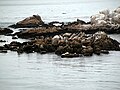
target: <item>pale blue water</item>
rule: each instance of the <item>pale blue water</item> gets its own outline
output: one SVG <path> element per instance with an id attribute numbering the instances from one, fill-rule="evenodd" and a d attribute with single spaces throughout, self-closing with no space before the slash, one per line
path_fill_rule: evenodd
<path id="1" fill-rule="evenodd" d="M 94 14 L 98 13 L 101 10 L 108 9 L 112 10 L 120 6 L 120 0 L 33 0 L 35 1 L 29 0 L 0 0 L 0 22 L 3 27 L 5 24 L 9 24 L 14 23 L 25 18 L 34 14 L 38 14 L 42 17 L 43 21 L 48 22 L 56 20 L 59 21 L 74 21 L 78 18 L 87 21 L 89 21 L 89 17 Z"/>
<path id="2" fill-rule="evenodd" d="M 8 53 L 0 53 L 0 90 L 120 90 L 120 52 L 112 51 L 111 50 L 110 54 L 106 55 L 101 54 L 100 56 L 94 55 L 91 57 L 86 57 L 72 58 L 66 59 L 68 58 L 62 58 L 54 54 L 55 53 L 50 54 L 46 54 L 42 55 L 37 53 L 26 54 L 24 53 L 20 55 L 19 55 L 15 52 L 8 51 Z M 89 17 L 93 14 L 97 13 L 99 11 L 107 8 L 111 10 L 112 10 L 120 5 L 120 1 L 118 0 L 63 0 L 36 0 L 32 1 L 28 0 L 0 0 L 0 26 L 5 27 L 16 22 L 34 14 L 39 14 L 45 22 L 48 22 L 56 20 L 61 21 L 73 21 L 77 19 L 77 18 L 89 21 Z M 12 37 L 0 35 L 0 39 L 8 41 L 5 43 L 8 43 L 12 41 Z M 120 34 L 116 35 L 110 35 L 111 38 L 117 39 L 120 43 Z M 21 42 L 26 41 L 26 40 L 20 39 L 16 40 Z M 0 45 L 6 44 L 4 43 L 0 43 Z"/>

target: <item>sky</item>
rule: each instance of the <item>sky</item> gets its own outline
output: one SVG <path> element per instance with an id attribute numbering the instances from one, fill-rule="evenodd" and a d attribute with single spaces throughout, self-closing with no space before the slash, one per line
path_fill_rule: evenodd
<path id="1" fill-rule="evenodd" d="M 107 1 L 111 1 L 109 0 L 0 0 L 0 5 L 6 5 L 19 4 L 65 4 L 74 3 L 72 4 L 77 3 L 87 3 L 90 2 L 88 3 L 92 2 L 96 2 Z M 120 1 L 120 0 L 114 0 L 116 1 Z"/>

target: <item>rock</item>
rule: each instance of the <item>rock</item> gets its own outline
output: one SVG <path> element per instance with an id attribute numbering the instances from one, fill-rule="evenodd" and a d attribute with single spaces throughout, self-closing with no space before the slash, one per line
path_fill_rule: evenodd
<path id="1" fill-rule="evenodd" d="M 13 36 L 13 34 L 12 33 L 9 33 L 5 34 L 5 36 Z"/>
<path id="2" fill-rule="evenodd" d="M 66 47 L 60 46 L 55 50 L 55 54 L 60 55 L 66 52 L 65 48 Z"/>
<path id="3" fill-rule="evenodd" d="M 0 35 L 5 35 L 10 33 L 14 33 L 13 32 L 11 29 L 7 28 L 0 28 Z"/>
<path id="4" fill-rule="evenodd" d="M 4 47 L 5 49 L 13 51 L 17 51 L 17 50 L 22 44 L 19 42 L 13 41 L 9 44 L 5 44 Z"/>
<path id="5" fill-rule="evenodd" d="M 95 54 L 100 55 L 101 51 L 100 47 L 96 47 L 95 49 L 94 47 L 94 52 Z"/>
<path id="6" fill-rule="evenodd" d="M 10 48 L 10 44 L 5 44 L 4 47 L 9 50 Z"/>
<path id="7" fill-rule="evenodd" d="M 10 44 L 10 46 L 21 46 L 21 43 L 16 41 L 12 41 Z"/>
<path id="8" fill-rule="evenodd" d="M 71 33 L 65 33 L 64 35 L 63 33 L 63 37 L 69 37 L 70 39 Z"/>
<path id="9" fill-rule="evenodd" d="M 0 46 L 0 50 L 3 50 L 4 48 L 4 46 Z"/>
<path id="10" fill-rule="evenodd" d="M 107 17 L 109 15 L 110 11 L 109 9 L 106 9 L 101 11 L 98 13 L 106 15 Z"/>
<path id="11" fill-rule="evenodd" d="M 77 18 L 77 22 L 80 24 L 86 24 L 86 22 L 82 20 L 78 19 Z"/>
<path id="12" fill-rule="evenodd" d="M 25 28 L 38 27 L 40 25 L 44 24 L 44 23 L 39 15 L 33 15 L 33 16 L 23 19 L 25 20 L 20 21 L 13 25 L 8 26 L 10 27 L 15 28 Z"/>
<path id="13" fill-rule="evenodd" d="M 112 21 L 113 22 L 116 24 L 120 24 L 120 14 L 116 14 L 118 15 L 113 16 Z"/>
<path id="14" fill-rule="evenodd" d="M 79 57 L 80 55 L 75 53 L 73 54 L 72 54 L 68 52 L 65 53 L 60 56 L 63 58 L 68 58 Z"/>
<path id="15" fill-rule="evenodd" d="M 4 40 L 0 40 L 0 42 L 7 42 Z"/>
<path id="16" fill-rule="evenodd" d="M 109 51 L 107 50 L 101 50 L 101 53 L 105 54 L 109 54 Z"/>
<path id="17" fill-rule="evenodd" d="M 48 37 L 56 35 L 60 33 L 62 33 L 61 29 L 60 29 L 56 27 L 47 27 L 49 28 L 44 27 L 40 27 L 38 28 L 28 29 L 17 34 L 18 37 L 21 38 L 35 38 L 39 36 L 40 37 L 41 36 Z"/>
<path id="18" fill-rule="evenodd" d="M 115 9 L 114 12 L 116 13 L 120 13 L 120 7 L 119 7 Z"/>
<path id="19" fill-rule="evenodd" d="M 18 37 L 14 36 L 12 36 L 12 39 L 18 39 Z"/>
<path id="20" fill-rule="evenodd" d="M 0 50 L 0 53 L 7 53 L 7 50 Z"/>
<path id="21" fill-rule="evenodd" d="M 84 39 L 81 41 L 82 45 L 86 46 L 90 46 L 92 43 L 90 39 L 84 38 L 86 39 Z"/>
<path id="22" fill-rule="evenodd" d="M 33 53 L 34 49 L 35 48 L 31 45 L 26 45 L 22 47 L 23 51 L 27 53 Z"/>
<path id="23" fill-rule="evenodd" d="M 51 44 L 45 44 L 43 47 L 45 48 L 46 52 L 55 52 L 55 47 Z"/>
<path id="24" fill-rule="evenodd" d="M 39 52 L 42 54 L 46 54 L 48 52 L 44 51 Z"/>
<path id="25" fill-rule="evenodd" d="M 83 48 L 82 53 L 84 56 L 92 56 L 93 52 L 93 48 L 90 46 L 86 46 L 88 47 Z"/>

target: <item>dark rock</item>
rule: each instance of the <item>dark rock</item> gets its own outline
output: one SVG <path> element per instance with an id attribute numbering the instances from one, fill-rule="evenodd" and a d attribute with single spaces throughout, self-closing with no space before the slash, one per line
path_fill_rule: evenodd
<path id="1" fill-rule="evenodd" d="M 33 45 L 26 45 L 22 47 L 23 51 L 27 53 L 33 53 L 34 52 L 34 48 Z"/>
<path id="2" fill-rule="evenodd" d="M 54 52 L 55 51 L 55 47 L 51 44 L 45 44 L 43 47 L 45 48 L 47 52 Z"/>
<path id="3" fill-rule="evenodd" d="M 9 50 L 10 46 L 10 44 L 5 44 L 4 47 Z"/>
<path id="4" fill-rule="evenodd" d="M 44 51 L 39 52 L 42 54 L 46 54 L 48 52 Z"/>
<path id="5" fill-rule="evenodd" d="M 55 54 L 60 55 L 66 52 L 65 48 L 66 47 L 60 46 L 56 49 Z"/>
<path id="6" fill-rule="evenodd" d="M 4 40 L 0 40 L 0 42 L 7 42 Z"/>
<path id="7" fill-rule="evenodd" d="M 7 33 L 9 34 L 5 34 L 5 36 L 13 36 L 13 34 L 11 33 Z"/>
<path id="8" fill-rule="evenodd" d="M 0 35 L 5 35 L 10 33 L 14 33 L 13 32 L 11 29 L 7 28 L 0 28 Z"/>
<path id="9" fill-rule="evenodd" d="M 77 22 L 80 24 L 86 24 L 86 22 L 82 20 L 78 19 L 77 18 Z"/>
<path id="10" fill-rule="evenodd" d="M 7 53 L 7 50 L 0 50 L 0 53 Z"/>
<path id="11" fill-rule="evenodd" d="M 109 51 L 107 50 L 101 50 L 101 53 L 105 54 L 109 54 Z"/>
<path id="12" fill-rule="evenodd" d="M 14 41 L 9 44 L 5 44 L 4 46 L 4 50 L 5 49 L 13 51 L 17 51 L 17 50 L 22 44 L 19 42 Z"/>
<path id="13" fill-rule="evenodd" d="M 12 36 L 12 39 L 18 39 L 18 37 L 14 36 Z"/>
<path id="14" fill-rule="evenodd" d="M 16 41 L 12 41 L 10 44 L 10 46 L 21 46 L 21 43 Z"/>
<path id="15" fill-rule="evenodd" d="M 94 53 L 98 55 L 100 55 L 101 51 L 101 48 L 100 47 L 96 47 L 95 49 L 94 47 Z"/>
<path id="16" fill-rule="evenodd" d="M 92 56 L 93 52 L 93 48 L 90 46 L 86 46 L 88 47 L 83 48 L 82 53 L 84 56 Z"/>
<path id="17" fill-rule="evenodd" d="M 3 50 L 4 48 L 4 46 L 0 46 L 0 50 Z"/>

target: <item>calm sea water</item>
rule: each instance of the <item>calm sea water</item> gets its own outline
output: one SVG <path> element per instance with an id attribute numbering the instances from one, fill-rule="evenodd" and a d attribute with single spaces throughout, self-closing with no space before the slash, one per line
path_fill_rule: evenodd
<path id="1" fill-rule="evenodd" d="M 54 54 L 55 53 L 50 54 L 46 54 L 42 55 L 37 53 L 26 54 L 24 53 L 20 55 L 19 55 L 15 52 L 8 51 L 8 53 L 0 53 L 0 90 L 120 90 L 120 52 L 115 51 L 111 51 L 110 54 L 106 55 L 101 54 L 100 56 L 94 55 L 91 57 L 86 57 L 72 58 L 66 59 L 68 58 L 62 58 Z M 97 13 L 99 11 L 107 8 L 111 10 L 112 10 L 119 6 L 120 5 L 120 1 L 118 0 L 63 0 L 36 0 L 32 1 L 28 0 L 0 0 L 0 25 L 1 27 L 5 27 L 18 21 L 26 17 L 30 16 L 34 14 L 39 14 L 45 22 L 48 22 L 56 20 L 61 21 L 73 21 L 77 19 L 77 18 L 89 21 L 89 17 L 93 14 Z M 12 41 L 12 37 L 0 35 L 0 39 L 8 41 L 5 43 L 8 43 Z M 116 35 L 114 34 L 109 36 L 115 39 L 117 39 L 120 43 L 120 34 Z M 22 42 L 27 40 L 23 39 L 16 40 Z M 4 43 L 0 43 L 0 45 L 6 44 Z"/>
<path id="2" fill-rule="evenodd" d="M 112 10 L 120 6 L 120 0 L 33 0 L 35 1 L 29 0 L 0 0 L 0 20 L 1 26 L 6 26 L 4 25 L 12 24 L 29 16 L 32 16 L 34 14 L 38 14 L 42 17 L 43 21 L 47 22 L 54 21 L 74 21 L 78 18 L 84 20 L 89 21 L 89 17 L 94 14 L 98 13 L 101 10 L 108 9 Z"/>

